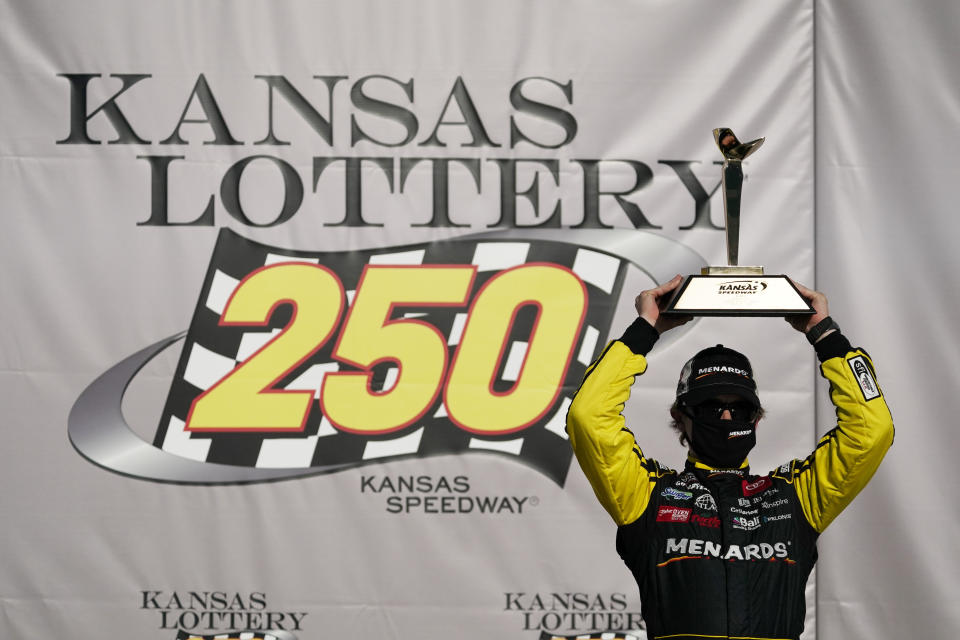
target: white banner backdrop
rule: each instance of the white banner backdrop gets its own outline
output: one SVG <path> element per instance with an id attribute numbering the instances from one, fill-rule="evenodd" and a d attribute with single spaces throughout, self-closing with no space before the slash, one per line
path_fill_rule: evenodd
<path id="1" fill-rule="evenodd" d="M 817 284 L 831 295 L 831 311 L 846 331 L 871 351 L 897 426 L 895 445 L 870 486 L 820 540 L 821 557 L 818 572 L 818 637 L 827 640 L 844 638 L 953 637 L 960 622 L 956 603 L 960 570 L 956 548 L 958 484 L 950 475 L 958 442 L 955 414 L 960 377 L 955 364 L 960 354 L 954 327 L 960 312 L 957 294 L 960 262 L 954 239 L 960 226 L 955 219 L 956 146 L 954 134 L 960 102 L 960 77 L 953 34 L 960 23 L 960 8 L 955 3 L 835 2 L 826 0 L 817 4 Z M 824 397 L 819 399 L 823 426 L 833 417 Z"/>
<path id="2" fill-rule="evenodd" d="M 359 435 L 312 404 L 303 429 L 283 434 L 190 432 L 189 404 L 172 389 L 201 380 L 193 353 L 208 353 L 205 388 L 265 341 L 229 345 L 234 334 L 202 324 L 252 268 L 295 258 L 327 264 L 343 292 L 343 311 L 316 360 L 339 339 L 367 264 L 476 266 L 477 287 L 439 311 L 416 308 L 401 327 L 428 329 L 453 344 L 484 282 L 527 263 L 558 264 L 585 282 L 590 311 L 569 358 L 568 375 L 631 321 L 633 296 L 653 281 L 725 261 L 713 127 L 730 126 L 743 138 L 768 137 L 747 165 L 741 257 L 811 284 L 815 274 L 845 332 L 873 354 L 898 426 L 926 425 L 923 439 L 903 429 L 875 481 L 822 538 L 817 599 L 811 582 L 806 638 L 897 637 L 919 628 L 946 637 L 955 590 L 955 560 L 923 532 L 956 530 L 951 485 L 930 474 L 922 489 L 894 480 L 944 458 L 951 449 L 948 360 L 957 343 L 935 319 L 956 317 L 953 298 L 932 295 L 955 281 L 948 237 L 949 147 L 927 121 L 949 130 L 957 82 L 924 83 L 912 60 L 957 75 L 935 43 L 948 41 L 953 8 L 918 16 L 903 9 L 805 2 L 474 3 L 460 2 L 145 3 L 107 1 L 80 7 L 50 2 L 0 3 L 0 75 L 9 91 L 0 115 L 0 181 L 4 202 L 0 399 L 3 407 L 0 636 L 98 638 L 108 633 L 161 639 L 272 627 L 301 637 L 535 637 L 617 630 L 641 634 L 637 589 L 613 549 L 614 528 L 551 426 L 571 388 L 563 381 L 547 409 L 510 433 L 485 432 L 434 397 L 429 412 Z M 757 472 L 808 453 L 833 414 L 813 399 L 821 385 L 809 345 L 781 320 L 703 320 L 659 343 L 626 411 L 647 453 L 676 467 L 684 455 L 666 425 L 680 364 L 701 347 L 722 342 L 751 355 L 768 413 L 752 463 Z M 121 382 L 123 418 L 137 437 L 92 430 L 78 452 L 66 427 L 90 384 L 149 346 L 190 330 Z M 909 287 L 932 313 L 919 324 L 910 308 L 877 295 L 878 281 Z M 242 265 L 214 260 L 223 228 L 267 248 L 229 251 Z M 885 47 L 890 11 L 899 16 L 912 47 Z M 935 389 L 899 363 L 920 361 L 937 370 Z M 325 363 L 306 360 L 321 375 L 287 387 L 319 392 Z M 508 351 L 498 372 L 505 389 L 523 375 L 510 369 Z M 399 384 L 388 366 L 373 367 L 377 385 Z M 814 59 L 818 59 L 817 134 L 814 146 Z M 818 206 L 814 242 L 814 159 Z"/>

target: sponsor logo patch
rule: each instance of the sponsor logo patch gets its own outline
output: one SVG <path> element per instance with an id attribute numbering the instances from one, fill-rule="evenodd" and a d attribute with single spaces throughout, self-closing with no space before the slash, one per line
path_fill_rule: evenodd
<path id="1" fill-rule="evenodd" d="M 668 538 L 664 550 L 665 555 L 674 557 L 658 565 L 662 567 L 673 561 L 683 559 L 682 556 L 697 556 L 719 558 L 725 560 L 788 560 L 788 554 L 790 542 L 777 541 L 772 543 L 766 543 L 741 545 L 731 544 L 724 547 L 720 542 L 691 538 Z"/>
<path id="2" fill-rule="evenodd" d="M 726 366 L 713 366 L 709 367 L 704 367 L 697 370 L 697 377 L 709 374 L 720 373 L 731 373 L 749 378 L 749 373 L 745 370 L 734 367 Z"/>
<path id="3" fill-rule="evenodd" d="M 863 356 L 857 356 L 848 360 L 848 362 L 864 397 L 868 401 L 873 400 L 881 396 L 878 386 Z"/>
<path id="4" fill-rule="evenodd" d="M 697 525 L 710 528 L 720 528 L 721 524 L 721 520 L 717 517 L 704 517 L 697 514 L 693 514 L 690 518 L 690 522 Z"/>
<path id="5" fill-rule="evenodd" d="M 694 474 L 687 472 L 680 476 L 675 483 L 675 486 L 687 489 L 692 489 L 706 491 L 706 487 L 699 483 Z"/>
<path id="6" fill-rule="evenodd" d="M 733 528 L 750 531 L 750 530 L 754 530 L 760 527 L 760 520 L 759 516 L 755 517 L 744 517 L 735 517 L 732 519 L 732 523 Z"/>
<path id="7" fill-rule="evenodd" d="M 772 485 L 772 482 L 768 476 L 764 476 L 749 484 L 745 479 L 742 482 L 743 495 L 750 496 L 762 492 Z"/>
<path id="8" fill-rule="evenodd" d="M 732 475 L 745 476 L 745 470 L 741 469 L 718 469 L 708 468 L 704 470 L 706 470 L 709 475 L 715 475 L 719 474 L 728 475 Z"/>
<path id="9" fill-rule="evenodd" d="M 687 500 L 693 497 L 692 492 L 684 491 L 676 489 L 672 487 L 666 487 L 660 494 L 665 497 L 670 499 L 681 500 Z"/>
<path id="10" fill-rule="evenodd" d="M 697 497 L 695 501 L 695 506 L 706 511 L 717 511 L 717 505 L 712 495 L 706 493 Z"/>
<path id="11" fill-rule="evenodd" d="M 660 506 L 658 512 L 656 520 L 659 522 L 689 522 L 692 510 L 688 508 L 675 507 L 671 506 Z"/>
<path id="12" fill-rule="evenodd" d="M 792 519 L 792 513 L 786 513 L 770 516 L 764 516 L 762 521 L 766 522 L 779 521 Z"/>

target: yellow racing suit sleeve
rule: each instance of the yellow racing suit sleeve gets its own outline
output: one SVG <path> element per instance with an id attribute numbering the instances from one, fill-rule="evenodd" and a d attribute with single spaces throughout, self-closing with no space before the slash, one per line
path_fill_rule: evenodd
<path id="1" fill-rule="evenodd" d="M 629 396 L 635 377 L 646 370 L 647 362 L 645 356 L 635 353 L 623 341 L 614 341 L 609 344 L 599 358 L 588 369 L 581 385 L 573 399 L 567 415 L 567 430 L 573 450 L 599 501 L 618 525 L 628 524 L 640 517 L 647 505 L 659 472 L 659 466 L 652 460 L 646 458 L 635 442 L 634 434 L 626 427 L 622 411 Z"/>
<path id="2" fill-rule="evenodd" d="M 830 398 L 836 409 L 837 425 L 821 438 L 814 452 L 798 465 L 796 461 L 790 473 L 806 519 L 818 533 L 822 532 L 871 479 L 894 439 L 894 425 L 882 391 L 877 383 L 872 361 L 864 351 L 850 347 L 849 342 L 838 332 L 822 339 L 826 346 L 816 345 L 821 361 L 821 373 L 830 383 Z"/>

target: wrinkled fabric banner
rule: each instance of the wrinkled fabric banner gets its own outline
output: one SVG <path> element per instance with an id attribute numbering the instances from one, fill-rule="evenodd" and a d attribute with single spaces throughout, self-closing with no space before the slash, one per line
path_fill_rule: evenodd
<path id="1" fill-rule="evenodd" d="M 960 7 L 947 2 L 907 7 L 895 2 L 826 2 L 818 2 L 817 127 L 817 285 L 831 293 L 831 312 L 849 336 L 870 351 L 897 427 L 895 444 L 873 481 L 821 540 L 818 588 L 818 637 L 829 640 L 851 637 L 896 637 L 918 633 L 928 637 L 951 637 L 960 623 L 960 613 L 952 604 L 958 592 L 956 555 L 938 541 L 939 533 L 958 528 L 957 484 L 948 478 L 957 448 L 955 397 L 960 380 L 955 320 L 960 314 L 960 301 L 956 295 L 960 259 L 954 240 L 958 227 L 955 216 L 956 149 L 953 136 L 960 99 L 960 74 L 946 26 L 959 24 Z M 828 425 L 833 413 L 825 396 L 819 399 L 820 425 Z M 896 24 L 896 43 L 890 37 L 888 26 Z"/>
<path id="2" fill-rule="evenodd" d="M 634 299 L 644 288 L 726 261 L 717 126 L 766 142 L 744 165 L 740 260 L 812 285 L 814 273 L 813 5 L 809 2 L 640 2 L 612 5 L 583 2 L 343 2 L 153 3 L 110 0 L 84 7 L 42 1 L 0 4 L 0 77 L 9 91 L 0 118 L 0 187 L 4 196 L 1 367 L 4 420 L 0 543 L 8 561 L 0 575 L 0 637 L 102 638 L 104 631 L 151 639 L 272 636 L 286 640 L 332 637 L 442 638 L 645 637 L 636 586 L 614 550 L 614 527 L 572 459 L 563 426 L 567 405 L 590 361 L 636 317 Z M 750 464 L 760 474 L 815 447 L 815 358 L 804 338 L 778 318 L 700 319 L 661 337 L 623 412 L 645 452 L 668 466 L 682 466 L 685 453 L 667 425 L 678 374 L 691 353 L 720 342 L 750 355 L 767 415 Z M 817 632 L 811 579 L 806 639 Z"/>

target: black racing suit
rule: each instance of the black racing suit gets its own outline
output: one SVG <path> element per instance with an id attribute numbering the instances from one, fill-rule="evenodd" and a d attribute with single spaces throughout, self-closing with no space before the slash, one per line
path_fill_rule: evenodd
<path id="1" fill-rule="evenodd" d="M 621 339 L 610 343 L 587 372 L 568 412 L 567 428 L 576 456 L 600 501 L 618 525 L 617 550 L 637 580 L 648 638 L 686 640 L 709 638 L 760 639 L 797 639 L 802 632 L 805 614 L 805 584 L 817 557 L 816 538 L 869 481 L 893 440 L 892 419 L 866 353 L 852 347 L 843 335 L 835 331 L 815 344 L 823 375 L 830 383 L 830 395 L 837 412 L 837 426 L 822 437 L 813 453 L 804 460 L 791 460 L 765 476 L 752 475 L 746 462 L 741 469 L 715 470 L 689 458 L 683 471 L 671 470 L 644 456 L 621 414 L 636 375 L 646 371 L 646 357 L 659 335 L 645 320 L 638 318 Z"/>

